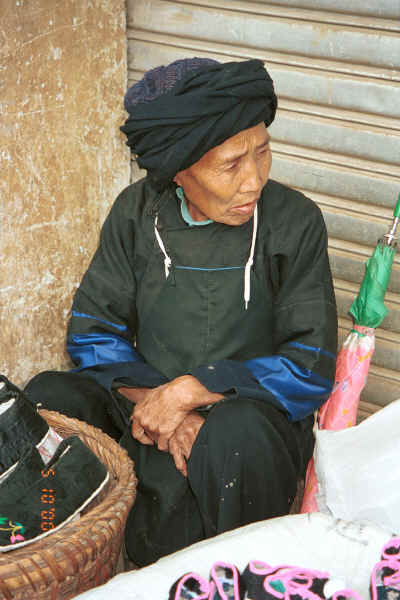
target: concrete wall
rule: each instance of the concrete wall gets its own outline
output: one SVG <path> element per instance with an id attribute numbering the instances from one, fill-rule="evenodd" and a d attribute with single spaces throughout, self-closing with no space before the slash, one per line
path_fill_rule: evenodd
<path id="1" fill-rule="evenodd" d="M 65 350 L 65 331 L 73 294 L 97 244 L 99 229 L 116 195 L 129 182 L 129 154 L 118 126 L 124 121 L 122 100 L 126 85 L 125 0 L 0 0 L 0 370 L 20 386 L 40 370 L 65 368 L 69 365 Z"/>

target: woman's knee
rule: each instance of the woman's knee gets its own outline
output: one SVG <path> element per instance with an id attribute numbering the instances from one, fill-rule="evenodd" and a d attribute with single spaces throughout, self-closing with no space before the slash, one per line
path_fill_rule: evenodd
<path id="1" fill-rule="evenodd" d="M 87 377 L 83 377 L 76 373 L 53 371 L 45 371 L 38 374 L 31 379 L 26 386 L 24 391 L 28 396 L 30 400 L 39 403 L 46 404 L 46 409 L 48 403 L 56 402 L 66 396 L 70 397 L 85 394 L 94 387 L 97 391 L 100 386 L 93 380 L 90 381 L 88 387 Z"/>
<path id="2" fill-rule="evenodd" d="M 34 376 L 26 385 L 24 391 L 28 398 L 33 404 L 42 406 L 51 410 L 58 410 L 51 405 L 58 402 L 60 396 L 59 391 L 60 385 L 63 390 L 67 387 L 69 387 L 65 377 L 66 373 L 51 371 L 44 371 Z"/>
<path id="3" fill-rule="evenodd" d="M 110 393 L 92 378 L 82 374 L 67 372 L 47 371 L 38 374 L 28 383 L 24 390 L 29 400 L 34 404 L 49 410 L 59 412 L 67 416 L 81 420 L 100 428 L 113 437 L 120 436 L 119 428 L 115 428 L 114 422 L 110 415 L 110 404 L 112 400 Z"/>
<path id="4" fill-rule="evenodd" d="M 270 417 L 271 411 L 277 411 L 272 407 L 266 407 L 258 400 L 243 398 L 236 399 L 227 399 L 220 402 L 210 411 L 207 420 L 207 427 L 211 434 L 215 434 L 227 439 L 233 439 L 237 440 L 242 439 L 249 442 L 256 439 L 260 436 L 265 437 L 267 432 L 273 429 L 272 419 Z"/>

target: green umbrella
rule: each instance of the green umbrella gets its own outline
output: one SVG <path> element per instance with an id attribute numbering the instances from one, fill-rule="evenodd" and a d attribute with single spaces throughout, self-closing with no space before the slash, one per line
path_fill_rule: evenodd
<path id="1" fill-rule="evenodd" d="M 350 332 L 337 357 L 335 383 L 331 396 L 319 410 L 318 421 L 318 429 L 340 430 L 355 424 L 361 392 L 366 383 L 368 370 L 375 345 L 374 329 L 381 323 L 388 311 L 384 304 L 384 297 L 389 280 L 396 246 L 396 240 L 395 233 L 400 220 L 400 194 L 394 213 L 394 219 L 390 230 L 379 242 L 372 256 L 366 263 L 365 274 L 357 297 L 353 303 L 349 312 L 353 316 L 356 328 Z M 309 463 L 306 475 L 305 490 L 301 509 L 302 513 L 318 511 L 316 496 L 318 489 L 318 484 L 313 459 Z M 363 331 L 363 327 L 371 329 Z"/>
<path id="2" fill-rule="evenodd" d="M 398 199 L 393 215 L 394 217 L 391 229 L 379 242 L 372 255 L 368 260 L 366 264 L 364 277 L 358 295 L 354 301 L 349 311 L 357 325 L 374 328 L 378 327 L 387 314 L 388 310 L 384 304 L 384 298 L 391 274 L 393 260 L 396 249 L 396 240 L 395 235 L 400 217 L 400 193 Z"/>

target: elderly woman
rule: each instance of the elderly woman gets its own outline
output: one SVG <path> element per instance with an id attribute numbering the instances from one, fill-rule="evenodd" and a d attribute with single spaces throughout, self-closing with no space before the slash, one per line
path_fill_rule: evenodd
<path id="1" fill-rule="evenodd" d="M 288 513 L 313 448 L 313 413 L 328 397 L 333 383 L 337 337 L 337 319 L 322 216 L 316 205 L 300 193 L 269 179 L 271 155 L 268 127 L 274 119 L 277 103 L 273 83 L 260 60 L 224 63 L 198 58 L 182 60 L 147 72 L 141 81 L 129 89 L 124 102 L 130 116 L 122 128 L 139 165 L 147 170 L 147 177 L 126 188 L 115 202 L 102 230 L 99 247 L 75 296 L 68 334 L 68 350 L 79 372 L 39 374 L 27 387 L 28 394 L 45 406 L 88 421 L 117 438 L 133 458 L 139 481 L 137 499 L 126 524 L 127 555 L 140 566 L 199 540 L 251 522 Z"/>

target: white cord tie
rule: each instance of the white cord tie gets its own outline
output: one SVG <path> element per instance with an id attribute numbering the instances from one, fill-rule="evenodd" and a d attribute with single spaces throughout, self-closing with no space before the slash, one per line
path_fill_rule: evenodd
<path id="1" fill-rule="evenodd" d="M 248 260 L 245 267 L 244 278 L 244 296 L 245 310 L 249 309 L 248 308 L 248 304 L 250 300 L 251 292 L 251 279 L 250 281 L 251 268 L 253 264 L 255 245 L 256 238 L 257 234 L 258 222 L 258 206 L 256 205 L 253 218 L 253 230 L 251 246 L 250 253 Z"/>
<path id="2" fill-rule="evenodd" d="M 158 242 L 159 246 L 161 250 L 164 255 L 164 260 L 165 276 L 166 280 L 168 277 L 170 268 L 172 263 L 171 259 L 167 253 L 164 244 L 160 235 L 157 227 L 158 223 L 158 213 L 155 218 L 154 225 L 154 229 L 156 238 Z"/>
<path id="3" fill-rule="evenodd" d="M 249 257 L 244 270 L 244 296 L 245 310 L 247 310 L 251 295 L 251 268 L 253 264 L 255 247 L 258 225 L 258 207 L 256 205 L 253 217 L 253 228 L 252 239 Z M 158 215 L 156 215 L 154 223 L 154 229 L 156 238 L 160 248 L 164 256 L 165 277 L 168 278 L 172 263 L 171 259 L 167 253 L 163 242 L 157 227 L 158 223 Z"/>

